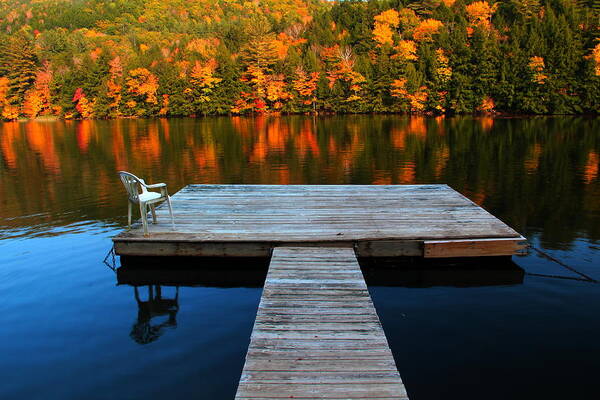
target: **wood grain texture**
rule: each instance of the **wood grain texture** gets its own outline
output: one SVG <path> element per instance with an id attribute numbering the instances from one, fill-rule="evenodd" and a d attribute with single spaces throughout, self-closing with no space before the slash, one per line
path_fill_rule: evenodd
<path id="1" fill-rule="evenodd" d="M 113 239 L 117 254 L 125 255 L 244 256 L 268 256 L 273 247 L 306 244 L 326 247 L 343 245 L 356 246 L 360 256 L 424 256 L 423 242 L 483 239 L 507 239 L 522 240 L 519 234 L 489 213 L 446 185 L 188 185 L 172 197 L 175 220 L 175 230 L 170 226 L 167 209 L 161 206 L 157 208 L 158 223 L 149 225 L 150 236 L 144 236 L 139 222 Z M 512 255 L 517 251 L 516 247 L 494 245 L 493 255 Z M 460 256 L 460 246 L 455 246 L 454 254 Z"/>
<path id="2" fill-rule="evenodd" d="M 236 399 L 408 399 L 407 394 L 397 369 L 389 346 L 369 294 L 353 249 L 349 248 L 289 247 L 278 247 L 274 249 L 237 393 Z"/>

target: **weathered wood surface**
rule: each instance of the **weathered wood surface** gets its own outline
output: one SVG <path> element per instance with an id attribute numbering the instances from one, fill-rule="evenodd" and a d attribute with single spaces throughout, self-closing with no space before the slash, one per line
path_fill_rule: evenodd
<path id="1" fill-rule="evenodd" d="M 150 236 L 145 237 L 139 224 L 114 238 L 116 253 L 126 255 L 184 255 L 267 256 L 273 246 L 304 243 L 323 246 L 336 246 L 341 243 L 356 245 L 361 256 L 418 256 L 424 254 L 423 241 L 478 239 L 513 239 L 515 243 L 522 240 L 518 233 L 480 207 L 446 185 L 188 185 L 172 197 L 176 229 L 171 229 L 167 208 L 157 208 L 158 224 L 149 225 Z"/>
<path id="2" fill-rule="evenodd" d="M 341 248 L 278 247 L 274 249 L 237 394 L 235 399 L 408 399 L 407 394 L 397 369 L 386 338 L 371 300 L 353 249 Z"/>

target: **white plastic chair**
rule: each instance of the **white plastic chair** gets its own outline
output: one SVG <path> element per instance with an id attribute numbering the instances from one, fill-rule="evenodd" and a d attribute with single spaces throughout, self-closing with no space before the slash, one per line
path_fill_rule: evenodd
<path id="1" fill-rule="evenodd" d="M 132 206 L 136 203 L 139 207 L 145 236 L 149 236 L 148 229 L 147 214 L 149 206 L 152 213 L 153 219 L 153 223 L 157 223 L 155 208 L 155 204 L 166 200 L 168 206 L 173 229 L 175 229 L 174 218 L 170 198 L 168 194 L 166 183 L 162 183 L 147 185 L 143 179 L 139 178 L 132 174 L 125 171 L 119 171 L 119 175 L 122 182 L 125 187 L 128 194 L 128 226 L 131 227 L 132 211 Z M 160 193 L 146 190 L 148 189 L 160 189 Z"/>

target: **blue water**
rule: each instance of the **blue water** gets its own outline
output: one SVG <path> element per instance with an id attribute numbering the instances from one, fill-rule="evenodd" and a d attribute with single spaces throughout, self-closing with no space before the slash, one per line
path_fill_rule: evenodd
<path id="1" fill-rule="evenodd" d="M 198 263 L 194 273 L 173 259 L 143 273 L 123 268 L 118 276 L 119 259 L 103 262 L 112 245 L 110 238 L 125 228 L 126 203 L 115 172 L 127 168 L 153 181 L 167 181 L 173 193 L 187 183 L 448 183 L 518 230 L 542 253 L 531 250 L 526 257 L 516 257 L 509 272 L 457 266 L 404 271 L 404 275 L 387 278 L 382 268 L 374 271 L 384 279 L 368 279 L 371 293 L 402 377 L 412 400 L 457 399 L 596 399 L 600 395 L 596 382 L 600 369 L 600 285 L 587 278 L 600 281 L 600 186 L 597 163 L 600 152 L 600 123 L 596 120 L 497 120 L 493 125 L 469 118 L 445 121 L 389 116 L 310 119 L 164 120 L 34 123 L 0 124 L 0 378 L 0 399 L 133 399 L 176 398 L 233 399 L 261 293 L 263 270 L 249 271 L 244 261 L 224 260 Z M 156 281 L 157 271 L 173 270 Z M 136 301 L 134 286 L 138 286 L 140 302 Z"/>

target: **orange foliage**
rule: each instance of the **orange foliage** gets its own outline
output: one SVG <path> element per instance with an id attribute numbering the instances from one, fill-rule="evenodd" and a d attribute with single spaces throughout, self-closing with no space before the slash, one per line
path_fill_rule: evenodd
<path id="1" fill-rule="evenodd" d="M 489 27 L 491 24 L 491 18 L 497 7 L 497 3 L 492 6 L 486 1 L 477 1 L 466 6 L 466 10 L 470 23 L 474 25 L 479 25 L 485 27 Z"/>
<path id="2" fill-rule="evenodd" d="M 494 101 L 491 97 L 487 96 L 482 99 L 481 105 L 479 107 L 479 111 L 483 112 L 484 113 L 494 113 L 495 111 L 495 103 Z"/>
<path id="3" fill-rule="evenodd" d="M 390 94 L 394 97 L 401 98 L 405 98 L 407 95 L 406 85 L 407 81 L 405 78 L 401 78 L 393 81 L 391 85 L 391 89 Z"/>
<path id="4" fill-rule="evenodd" d="M 427 100 L 428 100 L 427 87 L 423 86 L 421 87 L 413 93 L 409 93 L 406 87 L 407 80 L 404 78 L 402 78 L 392 81 L 390 93 L 393 97 L 408 101 L 410 107 L 410 111 L 418 113 L 424 111 Z"/>
<path id="5" fill-rule="evenodd" d="M 52 71 L 51 73 L 48 63 L 43 70 L 38 71 L 35 82 L 32 88 L 26 93 L 23 104 L 23 113 L 29 118 L 34 118 L 40 114 L 43 111 L 51 109 L 51 104 L 50 83 L 52 79 Z"/>
<path id="6" fill-rule="evenodd" d="M 600 43 L 598 43 L 594 48 L 592 51 L 591 55 L 588 57 L 593 60 L 594 64 L 594 72 L 596 76 L 600 76 Z"/>
<path id="7" fill-rule="evenodd" d="M 426 19 L 419 24 L 414 30 L 413 34 L 413 38 L 417 41 L 425 41 L 423 42 L 433 41 L 432 36 L 438 33 L 441 28 L 443 27 L 443 23 L 441 21 L 434 19 Z"/>
<path id="8" fill-rule="evenodd" d="M 147 103 L 154 104 L 158 103 L 156 95 L 158 88 L 158 78 L 145 68 L 139 68 L 129 71 L 129 78 L 126 80 L 129 92 L 139 96 L 144 96 Z"/>
<path id="9" fill-rule="evenodd" d="M 78 88 L 75 93 L 72 100 L 76 104 L 75 108 L 80 114 L 83 119 L 93 118 L 94 115 L 93 110 L 95 104 L 95 100 L 91 101 L 88 100 L 82 88 Z"/>
<path id="10" fill-rule="evenodd" d="M 441 82 L 448 82 L 452 75 L 452 70 L 449 64 L 449 60 L 445 53 L 443 49 L 436 49 L 436 55 L 437 65 L 436 72 Z"/>
<path id="11" fill-rule="evenodd" d="M 10 82 L 8 78 L 6 77 L 0 77 L 0 105 L 4 106 L 8 101 L 9 84 Z"/>
<path id="12" fill-rule="evenodd" d="M 396 28 L 400 25 L 399 13 L 393 9 L 389 9 L 379 14 L 374 17 L 375 21 L 373 32 L 372 32 L 374 39 L 378 44 L 378 46 L 382 46 L 386 44 L 392 45 L 393 41 L 392 37 L 394 32 L 392 28 Z"/>
<path id="13" fill-rule="evenodd" d="M 543 58 L 538 56 L 534 56 L 530 58 L 529 67 L 533 74 L 533 82 L 541 85 L 545 83 L 548 76 L 543 73 L 545 68 L 545 63 Z"/>
<path id="14" fill-rule="evenodd" d="M 280 109 L 283 105 L 282 101 L 285 101 L 291 98 L 291 96 L 286 90 L 286 83 L 283 75 L 276 75 L 268 78 L 266 89 L 266 99 L 273 103 L 273 109 Z"/>
<path id="15" fill-rule="evenodd" d="M 398 27 L 400 23 L 399 12 L 394 9 L 389 9 L 382 12 L 374 17 L 375 21 L 384 24 L 388 25 L 392 27 Z"/>
<path id="16" fill-rule="evenodd" d="M 375 22 L 374 28 L 372 32 L 374 40 L 378 43 L 378 46 L 382 46 L 386 44 L 393 45 L 393 40 L 392 38 L 393 32 L 390 26 L 386 24 L 378 22 Z"/>
<path id="17" fill-rule="evenodd" d="M 5 105 L 2 110 L 2 118 L 6 120 L 11 121 L 16 120 L 19 116 L 20 113 L 18 107 L 8 104 L 10 105 Z"/>
<path id="18" fill-rule="evenodd" d="M 38 92 L 33 89 L 26 93 L 23 103 L 23 114 L 29 118 L 35 118 L 41 111 L 43 106 L 43 102 Z"/>
<path id="19" fill-rule="evenodd" d="M 166 116 L 168 112 L 169 100 L 169 95 L 167 94 L 163 94 L 162 97 L 162 106 L 160 110 L 159 111 L 158 115 L 162 117 Z"/>
<path id="20" fill-rule="evenodd" d="M 292 87 L 297 91 L 300 96 L 304 98 L 303 102 L 306 106 L 312 103 L 317 100 L 315 96 L 316 93 L 317 85 L 320 75 L 318 72 L 307 74 L 301 66 L 298 66 L 295 72 L 296 78 L 293 82 Z"/>
<path id="21" fill-rule="evenodd" d="M 411 40 L 400 40 L 397 46 L 393 47 L 397 54 L 393 54 L 392 58 L 400 58 L 409 61 L 414 61 L 418 59 L 417 53 L 417 46 L 415 42 Z"/>

